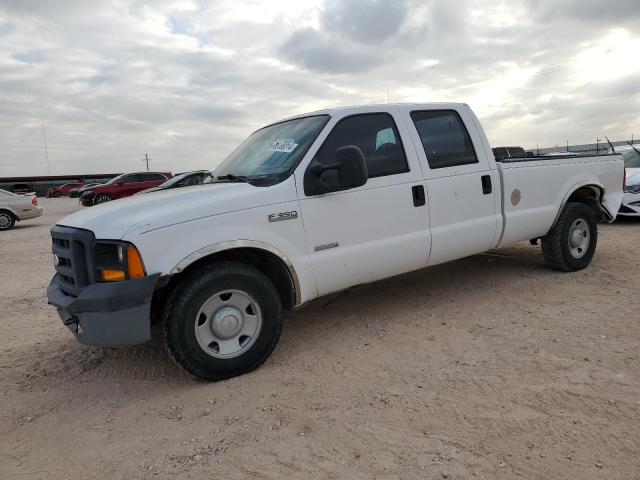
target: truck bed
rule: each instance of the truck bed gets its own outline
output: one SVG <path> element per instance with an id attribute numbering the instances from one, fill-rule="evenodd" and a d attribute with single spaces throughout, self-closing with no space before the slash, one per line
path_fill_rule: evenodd
<path id="1" fill-rule="evenodd" d="M 611 155 L 565 156 L 510 158 L 497 162 L 502 187 L 503 231 L 499 247 L 528 239 L 534 239 L 545 235 L 568 199 L 571 193 L 585 185 L 597 185 L 603 197 L 602 203 L 608 220 L 612 221 L 616 216 L 622 200 L 621 185 L 624 175 L 624 167 L 622 155 Z"/>
<path id="2" fill-rule="evenodd" d="M 574 159 L 579 158 L 602 157 L 615 157 L 617 154 L 603 154 L 595 155 L 559 155 L 549 156 L 541 155 L 537 156 L 521 157 L 510 157 L 506 158 L 496 157 L 496 163 L 517 163 L 531 161 L 545 161 L 561 159 Z"/>

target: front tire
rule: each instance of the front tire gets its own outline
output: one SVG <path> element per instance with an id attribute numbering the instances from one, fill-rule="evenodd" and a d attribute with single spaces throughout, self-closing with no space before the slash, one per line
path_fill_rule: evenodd
<path id="1" fill-rule="evenodd" d="M 94 201 L 94 204 L 100 204 L 108 202 L 113 200 L 114 199 L 110 196 L 106 194 L 101 194 L 97 196 Z"/>
<path id="2" fill-rule="evenodd" d="M 2 210 L 1 212 L 0 210 L 0 231 L 7 230 L 8 230 L 14 227 L 16 219 L 15 218 L 10 212 Z"/>
<path id="3" fill-rule="evenodd" d="M 179 284 L 169 297 L 163 313 L 165 346 L 172 359 L 191 375 L 204 380 L 220 380 L 248 373 L 262 364 L 272 352 L 278 342 L 282 327 L 282 304 L 276 288 L 268 277 L 253 267 L 239 262 L 221 262 L 193 272 Z"/>
<path id="4" fill-rule="evenodd" d="M 62 195 L 58 192 L 55 192 L 53 195 L 54 198 L 60 198 L 61 196 Z"/>
<path id="5" fill-rule="evenodd" d="M 547 264 L 558 270 L 570 272 L 584 269 L 590 264 L 595 252 L 597 241 L 597 222 L 593 211 L 587 204 L 570 202 L 564 208 L 556 224 L 546 236 L 542 238 L 542 253 Z"/>

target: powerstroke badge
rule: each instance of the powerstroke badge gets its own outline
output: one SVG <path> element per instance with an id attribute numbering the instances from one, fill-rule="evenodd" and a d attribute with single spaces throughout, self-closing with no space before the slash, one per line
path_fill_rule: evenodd
<path id="1" fill-rule="evenodd" d="M 298 218 L 298 214 L 297 211 L 287 211 L 289 212 L 284 212 L 276 213 L 268 215 L 268 221 L 272 223 L 273 222 L 277 222 L 286 220 L 290 220 Z"/>

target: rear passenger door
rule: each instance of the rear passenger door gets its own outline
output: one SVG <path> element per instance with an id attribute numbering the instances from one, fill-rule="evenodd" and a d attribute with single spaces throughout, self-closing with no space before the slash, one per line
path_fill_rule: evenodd
<path id="1" fill-rule="evenodd" d="M 408 113 L 413 139 L 424 168 L 430 209 L 431 252 L 428 264 L 432 265 L 482 252 L 495 247 L 499 238 L 501 222 L 500 202 L 500 186 L 498 172 L 487 157 L 472 117 L 465 109 L 444 109 L 440 110 L 415 110 Z"/>
<path id="2" fill-rule="evenodd" d="M 140 173 L 139 176 L 139 183 L 136 191 L 140 191 L 145 189 L 154 187 L 162 183 L 168 179 L 162 175 L 158 173 Z"/>
<path id="3" fill-rule="evenodd" d="M 371 112 L 331 120 L 327 127 L 330 133 L 323 132 L 306 157 L 307 164 L 296 170 L 296 181 L 307 242 L 307 247 L 316 279 L 318 294 L 322 295 L 355 285 L 373 281 L 426 266 L 429 251 L 428 222 L 428 211 L 424 194 L 424 178 L 406 127 L 389 113 Z M 304 191 L 304 174 L 310 159 L 315 158 L 322 163 L 331 164 L 335 159 L 335 152 L 339 147 L 357 145 L 364 153 L 368 168 L 368 180 L 366 184 L 354 189 L 311 196 Z"/>

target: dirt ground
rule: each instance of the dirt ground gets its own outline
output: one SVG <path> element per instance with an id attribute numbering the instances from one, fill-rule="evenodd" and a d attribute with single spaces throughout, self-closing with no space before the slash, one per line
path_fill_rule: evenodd
<path id="1" fill-rule="evenodd" d="M 640 220 L 601 226 L 597 255 L 589 269 L 568 275 L 545 268 L 539 248 L 524 243 L 351 290 L 347 294 L 322 299 L 287 317 L 281 341 L 266 364 L 253 373 L 221 383 L 202 383 L 184 375 L 169 361 L 157 339 L 146 345 L 117 351 L 83 346 L 68 332 L 46 301 L 45 289 L 53 273 L 48 230 L 58 219 L 78 208 L 74 199 L 43 199 L 45 215 L 0 234 L 0 478 L 70 478 L 348 479 L 523 478 L 550 479 L 640 479 Z"/>

